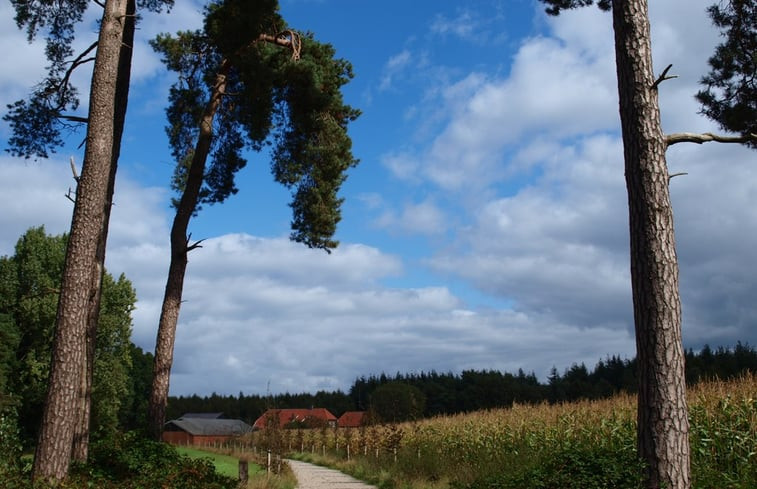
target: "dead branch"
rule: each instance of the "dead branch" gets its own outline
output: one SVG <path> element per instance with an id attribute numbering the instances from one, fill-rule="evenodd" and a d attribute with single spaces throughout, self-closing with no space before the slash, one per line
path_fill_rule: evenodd
<path id="1" fill-rule="evenodd" d="M 682 133 L 676 133 L 665 136 L 665 141 L 668 146 L 679 143 L 688 142 L 699 144 L 707 142 L 734 143 L 744 143 L 757 141 L 757 134 L 751 134 L 740 136 L 723 136 L 710 133 L 693 133 L 686 132 Z"/>
<path id="2" fill-rule="evenodd" d="M 679 176 L 688 175 L 688 173 L 686 172 L 677 172 L 679 173 L 670 174 L 668 177 L 668 181 L 669 181 L 673 178 Z"/>
<path id="3" fill-rule="evenodd" d="M 676 75 L 667 76 L 668 71 L 672 68 L 673 64 L 669 64 L 663 71 L 662 73 L 652 85 L 650 88 L 652 89 L 656 89 L 659 85 L 661 83 L 664 81 L 679 77 Z"/>
<path id="4" fill-rule="evenodd" d="M 202 248 L 201 243 L 206 239 L 201 239 L 190 245 L 189 243 L 191 240 L 191 234 L 190 232 L 186 239 L 186 251 L 187 253 L 197 248 Z"/>
<path id="5" fill-rule="evenodd" d="M 72 155 L 70 158 L 70 165 L 72 172 L 74 180 L 78 183 L 79 181 L 79 177 L 75 164 L 74 158 Z"/>
<path id="6" fill-rule="evenodd" d="M 281 46 L 290 48 L 292 51 L 292 59 L 296 61 L 300 58 L 302 43 L 300 36 L 296 31 L 290 30 L 286 30 L 274 35 L 266 34 L 261 34 L 258 39 L 258 40 L 275 44 Z"/>
<path id="7" fill-rule="evenodd" d="M 89 122 L 88 118 L 79 116 L 67 115 L 61 114 L 57 114 L 57 117 L 60 119 L 66 120 L 74 122 L 84 123 L 88 123 Z"/>

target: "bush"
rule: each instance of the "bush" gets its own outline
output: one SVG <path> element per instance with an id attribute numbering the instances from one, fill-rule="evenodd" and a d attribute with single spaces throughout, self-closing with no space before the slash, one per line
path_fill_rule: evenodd
<path id="1" fill-rule="evenodd" d="M 182 456 L 170 445 L 150 440 L 134 432 L 117 435 L 107 440 L 103 440 L 94 445 L 89 464 L 73 468 L 71 480 L 78 480 L 89 485 L 94 481 L 99 488 L 101 483 L 109 483 L 118 488 L 149 488 L 202 489 L 235 489 L 238 481 L 216 473 L 213 464 L 207 460 L 193 460 Z"/>
<path id="2" fill-rule="evenodd" d="M 106 441 L 102 440 L 92 445 L 89 464 L 74 464 L 67 479 L 57 486 L 56 489 L 213 489 L 237 489 L 237 480 L 217 474 L 213 465 L 209 460 L 193 460 L 179 455 L 174 448 L 166 444 L 146 439 L 133 433 L 119 434 Z M 47 485 L 39 483 L 32 485 L 29 473 L 15 467 L 3 476 L 3 489 L 44 489 Z"/>
<path id="3" fill-rule="evenodd" d="M 0 478 L 7 475 L 17 472 L 20 468 L 21 446 L 16 412 L 14 408 L 7 407 L 3 409 L 0 407 Z"/>

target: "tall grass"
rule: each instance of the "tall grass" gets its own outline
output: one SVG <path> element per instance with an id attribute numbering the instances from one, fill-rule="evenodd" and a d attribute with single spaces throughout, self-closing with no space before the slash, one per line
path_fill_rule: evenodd
<path id="1" fill-rule="evenodd" d="M 560 405 L 516 405 L 511 408 L 444 417 L 397 425 L 374 426 L 358 430 L 304 430 L 298 433 L 282 430 L 278 444 L 296 451 L 306 448 L 298 457 L 315 459 L 324 464 L 339 464 L 343 470 L 386 487 L 496 489 L 500 488 L 619 489 L 641 487 L 641 465 L 636 452 L 636 398 L 630 395 L 619 395 L 607 400 L 578 402 Z M 693 487 L 699 489 L 757 489 L 757 376 L 750 374 L 727 382 L 713 381 L 700 384 L 689 391 Z M 346 460 L 348 443 L 350 447 L 350 462 Z M 292 441 L 302 439 L 294 448 Z"/>

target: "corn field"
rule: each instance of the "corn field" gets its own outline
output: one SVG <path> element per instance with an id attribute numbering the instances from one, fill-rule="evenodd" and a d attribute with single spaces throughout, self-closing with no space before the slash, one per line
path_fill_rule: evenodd
<path id="1" fill-rule="evenodd" d="M 636 455 L 636 397 L 624 394 L 606 400 L 578 402 L 560 405 L 516 405 L 511 408 L 440 417 L 409 423 L 346 429 L 329 428 L 293 430 L 271 428 L 254 433 L 248 443 L 277 453 L 310 455 L 332 464 L 342 464 L 346 470 L 359 466 L 364 470 L 389 473 L 397 480 L 443 481 L 438 487 L 483 488 L 534 487 L 629 488 L 640 487 L 640 463 Z M 689 391 L 691 429 L 692 474 L 695 488 L 757 489 L 757 376 L 751 374 L 728 382 L 713 381 L 700 384 Z"/>

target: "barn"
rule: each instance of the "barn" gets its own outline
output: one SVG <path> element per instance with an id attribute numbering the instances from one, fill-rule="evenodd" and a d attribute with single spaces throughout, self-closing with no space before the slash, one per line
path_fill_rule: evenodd
<path id="1" fill-rule="evenodd" d="M 217 416 L 206 414 L 201 415 L 188 413 L 177 419 L 169 421 L 165 424 L 162 438 L 164 442 L 180 445 L 206 446 L 224 442 L 252 431 L 252 427 L 243 421 L 235 419 L 224 419 L 220 417 L 220 413 L 212 413 Z"/>
<path id="2" fill-rule="evenodd" d="M 284 428 L 317 428 L 325 426 L 330 427 L 336 427 L 337 419 L 331 412 L 324 408 L 313 408 L 309 409 L 269 409 L 254 422 L 253 427 L 257 430 L 265 428 L 266 424 L 271 421 L 277 422 L 279 427 Z"/>
<path id="3" fill-rule="evenodd" d="M 337 426 L 343 428 L 356 428 L 365 425 L 368 419 L 367 412 L 363 411 L 349 411 L 344 413 L 339 417 L 337 422 Z"/>

